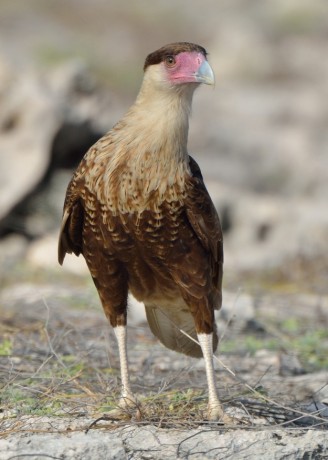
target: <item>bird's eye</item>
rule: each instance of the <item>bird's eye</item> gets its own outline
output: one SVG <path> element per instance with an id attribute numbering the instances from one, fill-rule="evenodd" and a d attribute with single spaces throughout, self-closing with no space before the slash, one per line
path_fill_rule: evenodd
<path id="1" fill-rule="evenodd" d="M 165 57 L 165 62 L 168 67 L 173 67 L 175 65 L 176 61 L 174 56 L 170 55 Z"/>

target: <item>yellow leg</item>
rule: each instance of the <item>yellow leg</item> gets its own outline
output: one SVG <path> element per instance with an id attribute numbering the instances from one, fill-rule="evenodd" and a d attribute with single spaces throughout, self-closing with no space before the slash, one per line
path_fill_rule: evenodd
<path id="1" fill-rule="evenodd" d="M 130 385 L 129 371 L 128 367 L 127 350 L 127 337 L 126 326 L 118 326 L 114 328 L 114 330 L 118 344 L 120 365 L 122 387 L 121 392 L 121 396 L 119 404 L 122 409 L 133 407 L 137 407 L 137 401 L 131 390 Z"/>
<path id="2" fill-rule="evenodd" d="M 215 376 L 213 362 L 213 348 L 212 346 L 213 334 L 198 333 L 197 335 L 199 343 L 201 347 L 205 363 L 205 367 L 208 387 L 208 393 L 209 397 L 208 402 L 208 420 L 220 420 L 225 423 L 231 423 L 231 419 L 224 411 L 219 400 L 215 383 Z"/>

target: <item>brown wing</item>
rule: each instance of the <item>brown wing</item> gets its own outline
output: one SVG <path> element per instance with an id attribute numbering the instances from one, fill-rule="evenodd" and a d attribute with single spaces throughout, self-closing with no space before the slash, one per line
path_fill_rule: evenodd
<path id="1" fill-rule="evenodd" d="M 95 158 L 105 154 L 109 156 L 110 150 L 108 147 L 110 143 L 110 136 L 106 135 L 90 148 L 80 163 L 71 180 L 68 186 L 65 199 L 63 217 L 60 232 L 58 250 L 58 260 L 61 265 L 65 257 L 66 253 L 73 253 L 78 256 L 83 252 L 83 230 L 85 218 L 85 193 L 86 195 L 85 179 L 86 175 L 98 173 L 97 177 L 101 175 L 101 170 L 95 163 Z"/>
<path id="2" fill-rule="evenodd" d="M 217 291 L 217 295 L 219 299 L 219 306 L 217 303 L 216 308 L 220 308 L 221 304 L 222 275 L 223 273 L 223 239 L 221 227 L 218 215 L 214 205 L 209 195 L 204 183 L 199 166 L 193 158 L 189 156 L 189 163 L 192 175 L 188 191 L 188 195 L 186 199 L 186 210 L 188 219 L 199 240 L 204 248 L 208 251 L 212 272 L 212 287 Z"/>
<path id="3" fill-rule="evenodd" d="M 152 317 L 147 311 L 147 318 L 153 331 L 167 347 L 194 356 L 201 356 L 199 348 L 187 342 L 181 346 L 180 342 L 182 335 L 177 333 L 173 326 L 169 330 L 167 326 L 176 322 L 181 323 L 181 329 L 188 330 L 194 338 L 196 333 L 213 333 L 213 351 L 217 346 L 218 340 L 213 310 L 221 308 L 221 301 L 223 254 L 222 232 L 218 215 L 204 184 L 200 170 L 196 162 L 190 157 L 190 165 L 191 175 L 186 182 L 186 195 L 183 200 L 180 217 L 176 217 L 177 221 L 179 237 L 174 240 L 173 249 L 167 261 L 170 273 L 180 292 L 185 304 L 189 308 L 180 307 L 184 313 L 179 317 L 179 307 L 167 309 L 165 313 L 170 320 L 162 327 L 163 319 L 156 309 L 151 309 Z M 169 240 L 170 225 L 166 225 L 167 239 Z M 160 307 L 165 308 L 164 302 Z"/>
<path id="4" fill-rule="evenodd" d="M 82 253 L 83 245 L 83 240 L 82 236 L 84 217 L 84 211 L 78 191 L 78 185 L 73 176 L 73 178 L 68 187 L 65 201 L 63 217 L 60 231 L 58 249 L 58 261 L 62 266 L 66 253 L 73 253 L 77 256 Z"/>

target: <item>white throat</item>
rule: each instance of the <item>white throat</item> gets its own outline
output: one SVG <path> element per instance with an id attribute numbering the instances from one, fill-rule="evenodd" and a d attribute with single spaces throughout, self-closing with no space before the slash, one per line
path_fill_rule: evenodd
<path id="1" fill-rule="evenodd" d="M 160 155 L 167 154 L 171 157 L 169 161 L 174 161 L 175 157 L 181 161 L 187 154 L 187 145 L 189 126 L 189 118 L 191 111 L 192 98 L 196 85 L 190 84 L 173 87 L 160 86 L 152 81 L 145 75 L 142 86 L 135 103 L 131 108 L 122 121 L 126 123 L 136 148 L 141 151 L 144 145 L 146 150 Z"/>
<path id="2" fill-rule="evenodd" d="M 126 213 L 138 210 L 139 213 L 146 209 L 149 204 L 151 195 L 153 206 L 158 207 L 165 198 L 175 202 L 184 191 L 186 175 L 190 173 L 187 145 L 189 122 L 193 92 L 198 85 L 189 84 L 172 87 L 165 83 L 159 81 L 158 70 L 155 65 L 147 75 L 147 71 L 143 83 L 135 103 L 121 120 L 110 132 L 114 150 L 106 162 L 105 181 L 107 189 L 106 197 L 112 202 L 107 202 L 107 206 L 114 212 Z M 96 159 L 101 160 L 101 155 Z"/>

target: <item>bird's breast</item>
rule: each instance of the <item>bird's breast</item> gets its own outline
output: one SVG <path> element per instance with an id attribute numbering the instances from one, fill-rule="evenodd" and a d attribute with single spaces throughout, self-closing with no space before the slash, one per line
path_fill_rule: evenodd
<path id="1" fill-rule="evenodd" d="M 178 205 L 184 202 L 186 196 L 185 183 L 185 171 L 178 167 L 176 170 L 162 171 L 158 166 L 153 168 L 144 168 L 139 165 L 132 167 L 119 169 L 113 174 L 104 177 L 104 180 L 100 182 L 101 186 L 96 189 L 99 201 L 110 210 L 112 214 L 119 215 L 127 213 L 133 213 L 140 214 L 146 211 L 152 211 L 160 215 L 163 206 L 170 209 L 173 215 Z"/>
<path id="2" fill-rule="evenodd" d="M 84 177 L 86 188 L 95 194 L 99 202 L 114 215 L 118 215 L 126 213 L 135 213 L 140 214 L 147 210 L 158 210 L 164 202 L 181 202 L 185 200 L 186 179 L 190 177 L 189 156 L 184 145 L 179 142 L 174 136 L 163 136 L 155 142 L 151 130 L 142 131 L 142 137 L 139 132 L 121 126 L 121 128 L 114 129 L 110 134 L 98 142 L 99 145 L 88 152 L 86 160 L 86 173 Z M 130 135 L 135 132 L 135 136 Z"/>
<path id="3" fill-rule="evenodd" d="M 190 226 L 187 221 L 185 206 L 188 190 L 187 184 L 190 177 L 189 163 L 181 159 L 177 162 L 167 150 L 158 151 L 157 154 L 137 151 L 133 154 L 124 149 L 124 154 L 120 155 L 116 154 L 102 163 L 102 168 L 98 166 L 99 161 L 95 156 L 90 158 L 89 173 L 85 184 L 92 203 L 87 207 L 96 214 L 100 229 L 99 236 L 109 247 L 111 253 L 118 255 L 121 260 L 130 260 L 148 252 L 151 259 L 161 260 L 167 258 L 169 252 L 178 253 L 184 250 L 182 242 L 190 237 Z M 97 202 L 97 211 L 94 210 L 93 202 Z"/>

